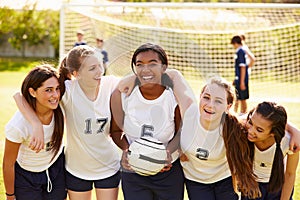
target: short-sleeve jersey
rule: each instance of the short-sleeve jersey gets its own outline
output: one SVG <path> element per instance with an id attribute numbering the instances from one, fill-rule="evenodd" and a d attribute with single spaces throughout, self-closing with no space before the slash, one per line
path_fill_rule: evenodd
<path id="1" fill-rule="evenodd" d="M 110 136 L 110 123 L 111 119 L 110 104 L 110 97 L 118 82 L 118 79 L 112 76 L 102 76 L 98 95 L 95 101 L 92 101 L 88 99 L 82 90 L 77 80 L 71 80 L 65 81 L 66 91 L 62 99 L 62 107 L 64 108 L 66 121 L 67 133 L 67 143 L 65 152 L 66 160 L 66 170 L 78 178 L 89 180 L 95 180 L 110 177 L 118 171 L 120 167 L 119 160 L 120 156 L 117 147 L 112 140 Z"/>
<path id="2" fill-rule="evenodd" d="M 253 58 L 254 56 L 252 52 L 251 52 L 247 45 L 243 45 L 242 48 L 244 51 L 248 53 L 245 53 L 246 65 L 248 66 L 250 63 L 250 56 L 249 58 L 248 54 L 252 56 Z"/>
<path id="3" fill-rule="evenodd" d="M 108 54 L 106 50 L 102 50 L 101 52 L 103 56 L 103 62 L 104 64 L 108 62 L 109 61 L 108 58 Z"/>
<path id="4" fill-rule="evenodd" d="M 235 57 L 235 79 L 239 84 L 240 79 L 239 81 L 241 74 L 241 69 L 239 68 L 244 67 L 246 67 L 246 73 L 245 80 L 245 84 L 248 84 L 248 76 L 247 67 L 248 69 L 246 62 L 246 54 L 242 47 L 239 47 L 236 52 Z"/>
<path id="5" fill-rule="evenodd" d="M 167 146 L 168 142 L 174 137 L 175 133 L 175 123 L 174 119 L 175 115 L 175 109 L 177 105 L 173 92 L 170 88 L 164 90 L 164 92 L 156 99 L 152 100 L 148 100 L 143 97 L 138 86 L 136 86 L 130 95 L 131 96 L 126 97 L 125 94 L 122 94 L 122 106 L 124 113 L 124 125 L 123 130 L 129 143 L 130 144 L 137 139 L 143 136 L 150 136 L 156 138 L 162 142 Z M 174 153 L 172 156 L 173 160 L 177 159 Z"/>
<path id="6" fill-rule="evenodd" d="M 44 137 L 45 147 L 38 153 L 32 150 L 28 147 L 31 140 L 32 132 L 32 126 L 24 117 L 18 110 L 7 124 L 5 128 L 6 139 L 12 142 L 19 143 L 21 144 L 19 150 L 18 154 L 17 159 L 18 164 L 24 169 L 28 171 L 35 172 L 41 172 L 47 169 L 56 161 L 58 157 L 61 153 L 63 149 L 63 143 L 58 152 L 53 159 L 54 152 L 49 149 L 51 140 L 53 134 L 54 126 L 54 116 L 49 125 L 43 125 Z"/>
<path id="7" fill-rule="evenodd" d="M 271 147 L 266 150 L 262 151 L 261 151 L 254 145 L 255 146 L 254 163 L 254 172 L 257 176 L 258 180 L 258 182 L 268 183 L 271 175 L 273 161 L 276 149 L 276 143 L 274 143 Z M 284 156 L 286 156 L 289 150 L 290 134 L 286 133 L 281 142 L 281 149 L 283 153 Z"/>
<path id="8" fill-rule="evenodd" d="M 224 179 L 231 176 L 231 173 L 227 162 L 225 145 L 223 140 L 222 133 L 222 126 L 214 130 L 209 131 L 203 128 L 200 122 L 200 114 L 199 110 L 198 105 L 192 104 L 186 111 L 183 118 L 183 123 L 180 142 L 181 144 L 181 149 L 186 156 L 188 157 L 188 161 L 181 162 L 183 169 L 185 177 L 190 180 L 201 183 L 207 184 L 216 182 Z"/>

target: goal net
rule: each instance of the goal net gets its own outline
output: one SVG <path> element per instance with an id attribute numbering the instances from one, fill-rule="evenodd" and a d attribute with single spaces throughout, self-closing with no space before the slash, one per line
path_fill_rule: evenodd
<path id="1" fill-rule="evenodd" d="M 206 78 L 213 74 L 219 75 L 231 82 L 234 78 L 234 57 L 235 51 L 230 43 L 231 38 L 235 35 L 244 34 L 249 48 L 255 56 L 256 60 L 250 76 L 250 100 L 256 101 L 269 100 L 296 102 L 300 102 L 300 5 L 294 4 L 270 4 L 200 3 L 109 3 L 81 5 L 69 3 L 62 6 L 61 17 L 60 56 L 63 57 L 73 46 L 76 39 L 76 32 L 79 28 L 85 32 L 84 38 L 91 47 L 96 45 L 96 37 L 104 38 L 104 47 L 108 53 L 109 61 L 107 73 L 122 76 L 131 73 L 130 61 L 133 53 L 137 47 L 146 42 L 151 42 L 159 44 L 167 51 L 170 63 L 169 67 L 180 70 L 198 95 Z"/>

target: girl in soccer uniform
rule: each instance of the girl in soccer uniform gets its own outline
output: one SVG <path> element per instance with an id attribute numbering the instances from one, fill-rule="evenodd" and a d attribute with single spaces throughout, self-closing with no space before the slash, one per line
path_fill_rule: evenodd
<path id="1" fill-rule="evenodd" d="M 184 172 L 189 199 L 203 199 L 207 200 L 226 199 L 236 199 L 238 198 L 234 191 L 234 187 L 238 186 L 239 190 L 251 197 L 258 197 L 260 193 L 252 167 L 253 165 L 251 149 L 247 138 L 247 132 L 234 116 L 230 114 L 229 110 L 232 104 L 234 97 L 234 91 L 228 82 L 218 77 L 212 77 L 204 87 L 201 93 L 199 107 L 195 102 L 192 91 L 184 84 L 178 85 L 181 87 L 175 87 L 174 92 L 181 110 L 183 117 L 183 124 L 180 143 L 183 154 L 181 162 Z M 288 130 L 296 139 L 296 146 L 299 142 L 299 131 L 293 127 L 289 125 Z M 174 82 L 184 82 L 183 78 L 179 76 L 175 76 Z M 233 181 L 231 180 L 232 175 Z"/>
<path id="2" fill-rule="evenodd" d="M 131 171 L 126 158 L 127 150 L 130 144 L 136 139 L 145 136 L 155 137 L 167 146 L 174 137 L 179 128 L 180 120 L 180 112 L 173 94 L 172 87 L 172 81 L 165 73 L 168 63 L 167 56 L 164 50 L 159 46 L 154 44 L 146 43 L 138 48 L 134 53 L 132 59 L 132 68 L 137 77 L 135 86 L 129 97 L 117 90 L 113 94 L 111 100 L 113 121 L 112 119 L 112 136 L 117 145 L 124 151 L 123 155 L 122 164 L 124 169 L 122 173 L 122 187 L 125 200 L 152 200 L 156 199 L 179 200 L 183 200 L 183 174 L 178 157 L 178 153 L 176 150 L 171 156 L 170 161 L 172 164 L 157 174 L 148 176 L 140 175 Z M 125 133 L 125 137 L 120 136 Z"/>
<path id="3" fill-rule="evenodd" d="M 62 63 L 60 69 L 63 88 L 64 94 L 60 103 L 64 109 L 67 131 L 67 143 L 65 151 L 66 159 L 66 184 L 68 191 L 69 198 L 73 200 L 80 199 L 91 199 L 91 191 L 95 186 L 97 199 L 103 199 L 116 200 L 118 195 L 118 188 L 120 180 L 120 157 L 117 146 L 114 144 L 110 136 L 110 123 L 111 119 L 110 108 L 110 97 L 112 92 L 118 83 L 118 79 L 112 76 L 102 76 L 103 73 L 102 60 L 96 57 L 94 49 L 87 46 L 78 46 L 69 51 L 66 58 Z M 71 80 L 63 80 L 70 78 L 70 74 L 75 78 Z"/>
<path id="4" fill-rule="evenodd" d="M 259 195 L 259 190 L 252 169 L 252 164 L 246 135 L 242 127 L 234 116 L 229 113 L 234 97 L 234 93 L 229 84 L 222 79 L 218 78 L 212 78 L 204 87 L 201 93 L 199 106 L 193 101 L 188 101 L 182 96 L 186 94 L 185 90 L 175 91 L 181 109 L 183 114 L 183 122 L 180 141 L 181 149 L 184 154 L 181 164 L 184 172 L 187 191 L 189 199 L 222 200 L 228 200 L 239 199 L 235 191 L 233 186 L 233 182 L 238 184 L 239 189 L 250 195 Z"/>
<path id="5" fill-rule="evenodd" d="M 262 196 L 255 200 L 287 200 L 292 199 L 293 188 L 296 177 L 296 171 L 299 159 L 299 153 L 294 153 L 289 150 L 290 134 L 285 131 L 287 120 L 287 116 L 285 108 L 272 102 L 264 102 L 259 104 L 249 113 L 246 125 L 248 132 L 248 140 L 253 142 L 252 149 L 254 152 L 254 172 L 257 178 Z M 243 200 L 247 200 L 251 198 L 242 197 Z M 286 165 L 284 168 L 284 160 L 286 157 Z"/>
<path id="6" fill-rule="evenodd" d="M 45 148 L 38 153 L 28 148 L 32 135 L 33 128 L 30 124 L 20 112 L 16 112 L 6 126 L 5 131 L 6 136 L 3 163 L 3 175 L 6 192 L 6 199 L 11 200 L 15 199 L 22 200 L 30 200 L 53 199 L 61 200 L 66 199 L 64 158 L 62 141 L 64 125 L 63 113 L 59 105 L 60 91 L 58 77 L 58 72 L 52 67 L 48 65 L 40 65 L 31 70 L 25 78 L 22 84 L 22 94 L 36 114 L 44 132 L 44 140 L 46 144 Z"/>

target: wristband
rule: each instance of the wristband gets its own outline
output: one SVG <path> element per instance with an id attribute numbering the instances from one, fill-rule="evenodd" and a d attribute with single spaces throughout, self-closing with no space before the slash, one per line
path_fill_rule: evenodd
<path id="1" fill-rule="evenodd" d="M 8 194 L 10 193 L 5 193 L 7 197 L 8 196 L 14 196 L 15 194 L 16 193 Z"/>

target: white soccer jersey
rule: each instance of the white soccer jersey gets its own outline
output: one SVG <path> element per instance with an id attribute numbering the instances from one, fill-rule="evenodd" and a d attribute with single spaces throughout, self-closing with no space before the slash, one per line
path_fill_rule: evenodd
<path id="1" fill-rule="evenodd" d="M 186 111 L 184 115 L 183 121 L 183 125 L 181 133 L 181 148 L 184 154 L 188 157 L 188 161 L 181 162 L 183 168 L 184 174 L 186 178 L 193 181 L 207 184 L 216 182 L 224 179 L 232 175 L 231 174 L 227 161 L 226 156 L 226 151 L 225 146 L 222 135 L 222 126 L 214 130 L 210 131 L 203 128 L 200 123 L 200 117 L 199 108 L 197 104 L 192 104 Z"/>
<path id="2" fill-rule="evenodd" d="M 120 156 L 117 147 L 112 140 L 109 134 L 110 130 L 111 113 L 110 110 L 110 97 L 118 82 L 118 79 L 112 76 L 102 76 L 98 95 L 95 101 L 92 101 L 88 99 L 82 90 L 77 80 L 65 81 L 66 91 L 62 99 L 62 106 L 65 112 L 67 132 L 67 142 L 65 154 L 66 158 L 66 168 L 68 172 L 79 178 L 87 180 L 93 180 L 106 178 L 111 176 L 117 172 L 120 167 L 119 161 Z"/>
<path id="3" fill-rule="evenodd" d="M 52 150 L 51 152 L 48 147 L 50 143 L 54 128 L 54 117 L 49 125 L 43 125 L 45 147 L 38 153 L 32 150 L 28 147 L 31 140 L 32 132 L 32 126 L 24 117 L 18 110 L 12 118 L 8 123 L 5 128 L 6 139 L 12 142 L 21 143 L 18 154 L 17 159 L 18 164 L 24 169 L 28 171 L 35 172 L 41 172 L 49 168 L 57 159 L 61 153 L 64 145 L 61 145 L 60 149 L 55 157 L 51 160 L 54 154 Z"/>
<path id="4" fill-rule="evenodd" d="M 256 174 L 258 178 L 258 182 L 268 183 L 271 175 L 273 161 L 275 153 L 276 147 L 276 143 L 273 144 L 273 145 L 266 150 L 262 151 L 261 151 L 254 145 L 255 146 L 254 163 L 254 173 Z M 286 156 L 289 150 L 290 134 L 286 133 L 281 142 L 281 148 L 284 156 Z"/>
<path id="5" fill-rule="evenodd" d="M 251 52 L 247 45 L 243 45 L 242 48 L 245 52 L 245 57 L 247 66 L 248 66 L 250 62 L 250 58 L 249 58 L 248 54 L 253 57 L 254 57 L 253 53 Z"/>
<path id="6" fill-rule="evenodd" d="M 167 146 L 168 142 L 174 137 L 175 131 L 175 127 L 174 114 L 177 103 L 174 96 L 173 92 L 170 88 L 165 90 L 157 99 L 152 100 L 148 100 L 144 98 L 140 91 L 138 86 L 136 86 L 129 97 L 126 97 L 125 94 L 122 94 L 122 105 L 125 116 L 124 117 L 124 126 L 123 130 L 130 145 L 136 139 L 146 135 L 156 138 L 162 142 Z M 172 156 L 173 160 L 176 160 L 178 157 L 177 151 Z"/>

